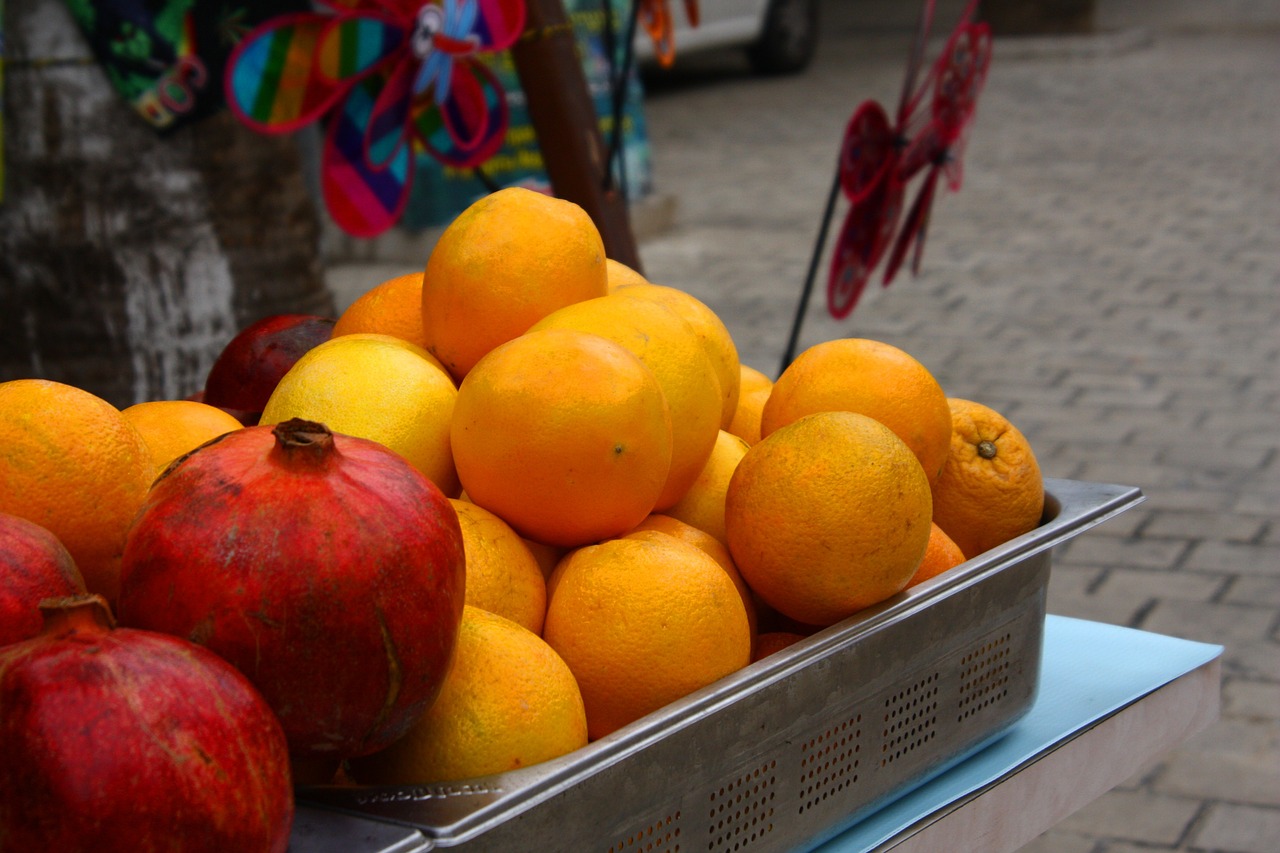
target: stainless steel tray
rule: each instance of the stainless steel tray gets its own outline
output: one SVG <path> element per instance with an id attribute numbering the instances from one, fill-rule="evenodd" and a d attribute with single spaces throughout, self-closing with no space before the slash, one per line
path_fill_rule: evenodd
<path id="1" fill-rule="evenodd" d="M 517 771 L 454 783 L 399 787 L 314 787 L 298 790 L 299 809 L 290 849 L 295 853 L 413 853 L 439 848 L 493 851 L 557 850 L 607 853 L 792 850 L 824 839 L 1007 732 L 1030 709 L 1038 681 L 1051 548 L 1144 500 L 1135 487 L 1047 479 L 1045 521 L 1039 528 L 779 652 L 562 758 Z"/>

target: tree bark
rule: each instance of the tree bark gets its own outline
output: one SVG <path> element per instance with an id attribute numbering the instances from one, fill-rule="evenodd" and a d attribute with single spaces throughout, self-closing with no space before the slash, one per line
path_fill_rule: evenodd
<path id="1" fill-rule="evenodd" d="M 264 137 L 241 127 L 227 111 L 160 138 L 113 89 L 60 0 L 39 0 L 8 6 L 4 107 L 6 183 L 0 218 L 0 381 L 30 376 L 81 386 L 120 407 L 143 400 L 181 398 L 201 389 L 212 360 L 240 328 L 265 315 L 290 312 L 333 314 L 333 300 L 324 285 L 319 257 L 319 219 L 291 137 Z"/>

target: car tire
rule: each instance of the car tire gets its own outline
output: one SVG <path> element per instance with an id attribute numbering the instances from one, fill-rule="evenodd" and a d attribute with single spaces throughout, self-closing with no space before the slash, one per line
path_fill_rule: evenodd
<path id="1" fill-rule="evenodd" d="M 808 66 L 815 54 L 818 37 L 818 0 L 770 0 L 761 35 L 746 51 L 752 70 L 764 74 L 783 74 L 799 72 Z"/>

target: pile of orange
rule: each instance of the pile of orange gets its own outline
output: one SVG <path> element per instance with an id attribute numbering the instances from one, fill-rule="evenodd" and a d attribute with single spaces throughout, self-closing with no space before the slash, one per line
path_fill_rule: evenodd
<path id="1" fill-rule="evenodd" d="M 741 362 L 728 328 L 704 302 L 605 258 L 600 234 L 580 207 L 528 190 L 493 193 L 467 210 L 443 233 L 422 272 L 385 281 L 353 303 L 337 320 L 333 338 L 303 356 L 275 389 L 262 422 L 302 417 L 382 443 L 403 455 L 452 499 L 465 538 L 467 607 L 450 682 L 411 737 L 351 768 L 357 781 L 426 783 L 520 767 L 554 757 L 608 734 L 804 637 L 920 584 L 1040 524 L 1044 490 L 1029 441 L 1000 414 L 981 404 L 949 397 L 923 363 L 888 343 L 854 338 L 825 341 L 806 350 L 775 380 Z M 121 411 L 85 392 L 55 383 L 25 380 L 0 384 L 0 510 L 29 518 L 55 532 L 74 555 L 91 589 L 113 596 L 122 539 L 153 478 L 173 459 L 239 424 L 211 406 L 185 401 L 152 401 Z"/>

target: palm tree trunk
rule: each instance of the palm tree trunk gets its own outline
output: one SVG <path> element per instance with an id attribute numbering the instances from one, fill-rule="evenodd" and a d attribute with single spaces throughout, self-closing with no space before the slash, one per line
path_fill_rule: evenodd
<path id="1" fill-rule="evenodd" d="M 133 111 L 108 82 L 60 0 L 36 0 L 7 6 L 4 129 L 6 183 L 0 216 L 0 380 L 35 376 L 75 384 L 121 406 L 146 399 L 174 399 L 197 392 L 221 347 L 242 327 L 264 315 L 289 312 L 331 314 L 334 303 L 324 284 L 319 257 L 319 222 L 292 137 L 264 137 L 240 127 L 226 111 L 161 137 Z"/>

